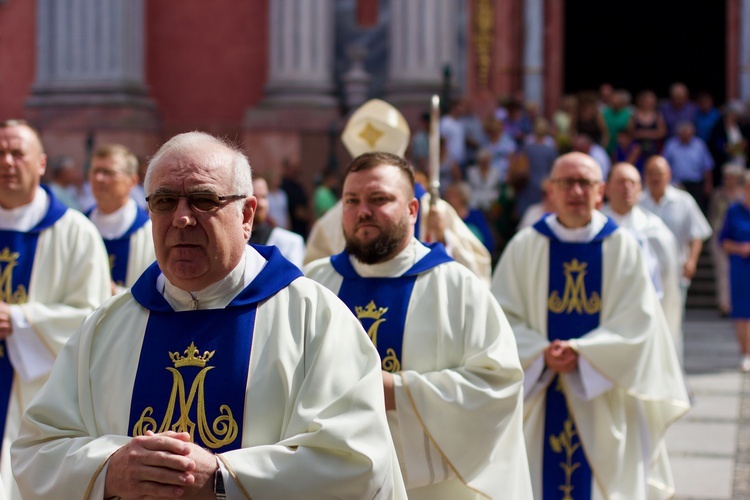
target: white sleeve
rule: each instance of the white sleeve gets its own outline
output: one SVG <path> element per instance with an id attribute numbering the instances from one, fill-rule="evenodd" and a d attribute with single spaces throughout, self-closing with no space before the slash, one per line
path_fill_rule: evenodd
<path id="1" fill-rule="evenodd" d="M 27 320 L 21 308 L 16 305 L 10 305 L 10 312 L 13 334 L 6 339 L 10 361 L 19 377 L 26 382 L 34 380 L 49 373 L 56 359 Z"/>

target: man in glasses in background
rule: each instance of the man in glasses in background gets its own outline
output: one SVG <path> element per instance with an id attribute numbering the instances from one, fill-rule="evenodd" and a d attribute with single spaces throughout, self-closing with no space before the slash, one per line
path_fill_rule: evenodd
<path id="1" fill-rule="evenodd" d="M 109 255 L 113 294 L 132 285 L 140 275 L 155 259 L 151 225 L 147 211 L 139 206 L 131 196 L 131 192 L 138 184 L 138 158 L 123 145 L 112 144 L 98 147 L 92 155 L 89 179 L 96 205 L 86 214 L 98 229 L 103 239 Z"/>
<path id="2" fill-rule="evenodd" d="M 82 214 L 63 205 L 48 188 L 39 185 L 46 168 L 46 158 L 38 133 L 22 120 L 0 121 L 0 280 L 0 430 L 3 434 L 1 467 L 2 489 L 0 497 L 20 498 L 12 477 L 9 451 L 11 442 L 17 435 L 22 412 L 46 380 L 58 352 L 88 314 L 101 304 L 110 294 L 106 252 L 96 229 Z"/>
<path id="3" fill-rule="evenodd" d="M 20 437 L 13 446 L 14 469 L 23 493 L 29 497 L 88 498 L 116 497 L 257 498 L 404 498 L 404 491 L 386 421 L 378 355 L 356 319 L 328 290 L 306 278 L 273 247 L 248 246 L 255 210 L 250 167 L 244 154 L 233 146 L 202 132 L 174 136 L 151 159 L 144 183 L 151 216 L 157 263 L 149 267 L 131 288 L 94 313 L 62 353 L 48 384 L 26 414 Z"/>
<path id="4" fill-rule="evenodd" d="M 664 441 L 666 428 L 689 409 L 688 397 L 668 325 L 637 241 L 596 209 L 602 201 L 604 187 L 600 165 L 589 155 L 576 152 L 561 156 L 554 164 L 550 177 L 555 212 L 515 235 L 505 250 L 493 277 L 492 291 L 507 316 L 517 340 L 521 361 L 525 369 L 524 429 L 535 498 L 557 498 L 562 492 L 580 499 L 621 497 L 630 499 L 669 498 L 675 494 Z"/>

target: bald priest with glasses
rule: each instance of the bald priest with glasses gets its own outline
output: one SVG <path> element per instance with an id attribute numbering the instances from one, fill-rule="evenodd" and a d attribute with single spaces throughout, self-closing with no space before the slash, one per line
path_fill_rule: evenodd
<path id="1" fill-rule="evenodd" d="M 273 247 L 248 245 L 255 210 L 250 167 L 244 154 L 232 145 L 206 134 L 194 132 L 173 137 L 152 157 L 145 178 L 157 262 L 147 269 L 130 290 L 112 298 L 90 316 L 63 350 L 47 383 L 24 415 L 21 432 L 12 449 L 12 464 L 23 498 L 139 498 L 143 497 L 222 498 L 406 498 L 386 419 L 379 355 L 357 320 L 329 290 L 306 278 Z"/>
<path id="2" fill-rule="evenodd" d="M 582 153 L 569 153 L 558 158 L 551 171 L 551 194 L 557 211 L 518 233 L 508 244 L 493 276 L 492 291 L 505 313 L 515 335 L 524 372 L 524 433 L 535 499 L 564 497 L 585 500 L 604 498 L 650 499 L 674 497 L 674 486 L 664 440 L 666 429 L 690 407 L 670 331 L 637 240 L 596 209 L 601 203 L 604 189 L 601 170 L 594 158 Z"/>

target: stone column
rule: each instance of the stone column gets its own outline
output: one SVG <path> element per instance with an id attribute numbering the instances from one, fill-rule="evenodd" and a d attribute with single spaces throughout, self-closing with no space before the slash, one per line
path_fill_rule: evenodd
<path id="1" fill-rule="evenodd" d="M 544 113 L 544 98 L 543 94 L 544 72 L 544 0 L 524 0 L 524 27 L 523 66 L 523 87 L 526 101 L 537 103 L 540 112 Z"/>
<path id="2" fill-rule="evenodd" d="M 37 73 L 29 102 L 29 106 L 118 104 L 152 106 L 146 95 L 146 86 L 144 80 L 144 48 L 143 35 L 144 13 L 143 0 L 37 0 Z"/>
<path id="3" fill-rule="evenodd" d="M 740 92 L 740 98 L 744 101 L 750 100 L 750 0 L 742 0 L 740 8 L 740 39 L 739 70 Z"/>
<path id="4" fill-rule="evenodd" d="M 392 0 L 391 4 L 389 42 L 390 42 L 388 82 L 386 86 L 389 100 L 395 103 L 421 103 L 423 107 L 427 107 L 430 95 L 441 90 L 444 67 L 450 64 L 452 76 L 458 74 L 458 26 L 456 20 L 459 13 L 458 6 L 455 0 Z"/>
<path id="5" fill-rule="evenodd" d="M 269 78 L 266 86 L 264 103 L 276 105 L 313 106 L 333 106 L 337 103 L 334 94 L 333 69 L 334 39 L 334 14 L 332 0 L 275 0 L 270 3 L 270 59 Z"/>

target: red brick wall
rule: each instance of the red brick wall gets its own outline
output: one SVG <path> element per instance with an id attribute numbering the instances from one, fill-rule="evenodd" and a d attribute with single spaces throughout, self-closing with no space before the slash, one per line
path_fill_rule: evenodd
<path id="1" fill-rule="evenodd" d="M 241 130 L 244 113 L 248 107 L 256 104 L 261 98 L 268 71 L 268 25 L 269 13 L 267 0 L 182 0 L 175 2 L 150 0 L 146 6 L 146 77 L 150 94 L 156 102 L 167 137 L 182 131 L 196 129 L 233 136 Z"/>
<path id="2" fill-rule="evenodd" d="M 0 120 L 24 117 L 24 101 L 29 94 L 35 75 L 35 51 L 36 1 L 10 1 L 0 5 Z"/>

